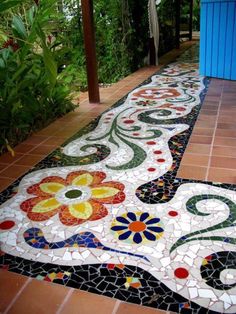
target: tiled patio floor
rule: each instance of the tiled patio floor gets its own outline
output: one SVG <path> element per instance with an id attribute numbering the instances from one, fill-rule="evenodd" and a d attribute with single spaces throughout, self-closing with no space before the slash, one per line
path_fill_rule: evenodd
<path id="1" fill-rule="evenodd" d="M 194 128 L 178 172 L 178 178 L 236 184 L 236 179 L 236 124 L 234 123 L 236 110 L 236 91 L 236 82 L 212 79 L 199 116 Z M 118 300 L 96 295 L 55 284 L 33 279 L 10 272 L 2 269 L 0 284 L 0 312 L 7 313 L 50 313 L 71 313 L 88 314 L 92 313 L 103 314 L 130 314 L 135 313 L 156 314 L 162 311 L 125 303 Z M 0 190 L 4 189 L 41 160 L 81 128 L 87 125 L 92 120 L 148 77 L 157 71 L 159 67 L 147 67 L 136 72 L 116 84 L 101 91 L 102 104 L 98 105 L 89 105 L 86 93 L 80 96 L 80 107 L 75 111 L 58 120 L 43 130 L 33 135 L 23 143 L 16 147 L 16 157 L 11 157 L 9 153 L 0 157 Z M 165 64 L 175 59 L 180 51 L 173 51 L 161 59 L 161 63 Z M 182 52 L 193 43 L 184 43 L 181 48 Z"/>
<path id="2" fill-rule="evenodd" d="M 212 79 L 201 110 L 183 158 L 178 173 L 178 177 L 191 179 L 191 178 L 208 181 L 224 182 L 229 183 L 236 184 L 236 98 L 236 81 L 232 81 L 216 79 Z"/>

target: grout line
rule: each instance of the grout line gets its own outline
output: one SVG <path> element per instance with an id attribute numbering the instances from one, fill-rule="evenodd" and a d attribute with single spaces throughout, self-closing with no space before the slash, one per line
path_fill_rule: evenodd
<path id="1" fill-rule="evenodd" d="M 211 166 L 210 169 L 222 169 L 228 171 L 226 170 L 236 171 L 236 169 L 232 168 L 227 168 L 219 166 Z M 200 168 L 207 168 L 207 166 L 203 166 L 194 164 L 184 164 L 186 163 L 182 164 L 182 166 L 188 166 Z"/>
<path id="2" fill-rule="evenodd" d="M 186 149 L 185 153 L 195 155 L 205 156 L 209 156 L 210 158 L 210 154 L 202 154 L 201 152 L 197 153 L 198 152 L 187 151 Z M 218 155 L 214 155 L 214 157 L 222 157 L 229 158 L 235 158 L 236 160 L 236 157 L 233 156 L 233 157 L 232 156 L 217 154 Z M 234 148 L 235 150 L 235 147 L 230 146 L 226 146 L 214 145 L 213 148 L 217 147 L 226 148 Z M 208 145 L 206 144 L 199 144 L 202 145 Z"/>
<path id="3" fill-rule="evenodd" d="M 74 289 L 69 289 L 69 290 L 65 297 L 63 301 L 56 312 L 56 314 L 62 313 L 61 312 L 69 299 L 74 291 Z"/>
<path id="4" fill-rule="evenodd" d="M 214 169 L 222 169 L 228 171 L 226 170 L 231 171 L 236 171 L 236 169 L 230 168 L 226 168 L 218 166 L 213 166 L 209 168 Z"/>
<path id="5" fill-rule="evenodd" d="M 193 164 L 189 164 L 183 163 L 182 165 L 183 167 L 188 166 L 200 168 L 207 168 L 206 164 L 205 166 Z"/>
<path id="6" fill-rule="evenodd" d="M 32 278 L 28 278 L 21 288 L 20 289 L 16 294 L 11 301 L 8 306 L 3 313 L 4 314 L 6 314 L 10 309 L 19 297 L 28 284 L 32 281 Z"/>
<path id="7" fill-rule="evenodd" d="M 113 310 L 111 314 L 116 314 L 121 303 L 121 301 L 120 300 L 116 300 L 116 302 L 114 306 Z"/>
<path id="8" fill-rule="evenodd" d="M 232 140 L 236 140 L 236 138 L 234 137 L 227 136 L 223 136 L 217 135 L 216 137 L 220 139 L 225 140 L 229 139 Z M 234 149 L 235 145 L 230 145 L 232 146 L 228 145 L 214 145 L 216 146 L 231 147 L 233 147 Z"/>
<path id="9" fill-rule="evenodd" d="M 217 113 L 216 119 L 215 122 L 215 126 L 214 131 L 212 137 L 212 141 L 209 154 L 209 159 L 208 163 L 207 168 L 205 179 L 207 181 L 209 174 L 210 167 L 211 163 L 213 150 L 215 137 L 216 136 L 216 132 L 218 124 L 219 117 L 220 113 L 221 103 L 222 105 L 223 89 L 223 85 L 221 88 L 221 96 L 219 102 Z"/>
<path id="10" fill-rule="evenodd" d="M 226 139 L 232 139 L 230 140 L 234 139 L 235 141 L 236 137 L 224 136 L 217 136 L 217 138 Z M 230 147 L 234 148 L 234 146 L 226 146 L 220 145 L 216 145 L 214 146 L 226 147 Z"/>

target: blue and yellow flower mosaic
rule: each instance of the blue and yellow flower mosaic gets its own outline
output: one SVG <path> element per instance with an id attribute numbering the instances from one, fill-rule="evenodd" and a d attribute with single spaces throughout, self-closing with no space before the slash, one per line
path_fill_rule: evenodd
<path id="1" fill-rule="evenodd" d="M 115 236 L 119 240 L 124 241 L 130 244 L 138 244 L 142 243 L 142 244 L 146 243 L 150 241 L 155 241 L 162 237 L 164 230 L 159 218 L 151 217 L 148 212 L 129 212 L 120 216 L 116 217 L 112 224 L 111 230 Z"/>

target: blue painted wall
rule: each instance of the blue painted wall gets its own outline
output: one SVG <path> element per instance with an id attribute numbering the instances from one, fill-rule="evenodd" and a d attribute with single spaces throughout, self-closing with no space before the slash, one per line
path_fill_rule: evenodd
<path id="1" fill-rule="evenodd" d="M 203 75 L 212 77 L 236 80 L 236 0 L 201 0 L 201 14 L 200 37 L 200 73 Z"/>

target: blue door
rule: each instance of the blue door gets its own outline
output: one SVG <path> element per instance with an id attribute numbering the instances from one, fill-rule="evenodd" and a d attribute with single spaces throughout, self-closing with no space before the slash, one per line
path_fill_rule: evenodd
<path id="1" fill-rule="evenodd" d="M 202 75 L 219 78 L 226 79 L 236 80 L 236 0 L 201 0 L 201 16 L 200 39 L 200 72 Z"/>

